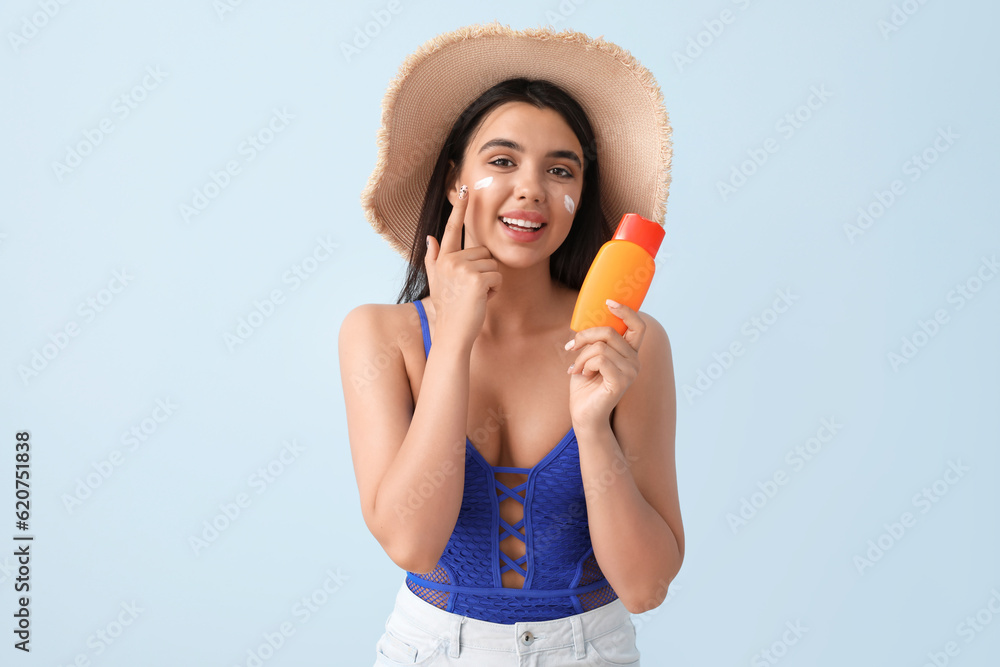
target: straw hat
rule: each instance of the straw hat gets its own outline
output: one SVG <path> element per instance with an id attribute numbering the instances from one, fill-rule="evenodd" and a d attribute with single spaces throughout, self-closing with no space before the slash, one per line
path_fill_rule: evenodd
<path id="1" fill-rule="evenodd" d="M 377 133 L 378 161 L 360 198 L 368 222 L 407 260 L 429 180 L 442 145 L 459 114 L 488 88 L 507 79 L 519 77 L 548 80 L 565 90 L 582 106 L 594 130 L 599 158 L 602 207 L 612 233 L 624 213 L 637 213 L 662 225 L 666 210 L 672 152 L 671 129 L 662 94 L 652 74 L 626 50 L 610 42 L 568 29 L 557 33 L 548 27 L 518 30 L 496 23 L 468 26 L 433 37 L 405 59 L 383 98 L 381 125 Z"/>

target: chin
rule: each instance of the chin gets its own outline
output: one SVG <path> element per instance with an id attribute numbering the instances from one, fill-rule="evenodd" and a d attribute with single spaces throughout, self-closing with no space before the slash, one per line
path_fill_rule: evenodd
<path id="1" fill-rule="evenodd" d="M 525 269 L 533 267 L 542 262 L 547 262 L 552 253 L 546 253 L 540 246 L 538 249 L 514 248 L 501 247 L 498 252 L 488 246 L 489 249 L 494 258 L 501 264 L 506 267 L 514 269 Z"/>

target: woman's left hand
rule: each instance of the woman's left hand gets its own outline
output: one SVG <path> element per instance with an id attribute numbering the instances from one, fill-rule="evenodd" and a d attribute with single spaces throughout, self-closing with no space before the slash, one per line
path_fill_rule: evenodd
<path id="1" fill-rule="evenodd" d="M 573 427 L 605 425 L 609 423 L 611 412 L 638 375 L 639 369 L 638 349 L 644 334 L 646 326 L 638 313 L 624 304 L 614 307 L 608 306 L 611 313 L 622 320 L 628 328 L 623 336 L 610 326 L 588 328 L 577 333 L 573 339 L 574 345 L 566 349 L 579 351 L 570 370 L 570 410 Z"/>

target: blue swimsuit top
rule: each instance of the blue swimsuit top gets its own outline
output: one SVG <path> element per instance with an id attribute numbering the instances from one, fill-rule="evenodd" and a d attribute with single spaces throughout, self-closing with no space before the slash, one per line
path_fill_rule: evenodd
<path id="1" fill-rule="evenodd" d="M 554 448 L 533 468 L 490 466 L 466 436 L 465 474 L 463 500 L 455 528 L 435 569 L 427 573 L 406 572 L 406 586 L 419 597 L 448 612 L 490 622 L 508 624 L 526 621 L 542 621 L 574 615 L 605 605 L 618 597 L 604 576 L 593 554 L 576 438 L 572 427 Z M 523 519 L 512 525 L 500 517 L 498 491 L 506 496 L 524 504 Z M 511 535 L 525 543 L 525 555 L 515 560 L 501 550 L 499 543 Z M 496 472 L 527 473 L 527 481 L 511 489 L 493 477 Z M 413 301 L 419 313 L 426 357 L 430 348 L 429 326 L 422 302 Z M 515 570 L 524 576 L 523 588 L 503 587 L 501 576 L 505 570 Z"/>

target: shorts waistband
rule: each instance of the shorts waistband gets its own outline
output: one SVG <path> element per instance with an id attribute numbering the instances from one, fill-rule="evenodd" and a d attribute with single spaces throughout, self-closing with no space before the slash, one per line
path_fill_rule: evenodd
<path id="1" fill-rule="evenodd" d="M 396 596 L 394 612 L 402 615 L 409 622 L 427 632 L 448 638 L 450 657 L 459 657 L 461 646 L 521 654 L 558 648 L 575 647 L 575 655 L 578 659 L 586 656 L 585 642 L 618 629 L 630 620 L 631 615 L 619 598 L 605 605 L 568 617 L 544 621 L 528 621 L 511 624 L 494 623 L 452 613 L 430 604 L 413 593 L 404 581 Z"/>

